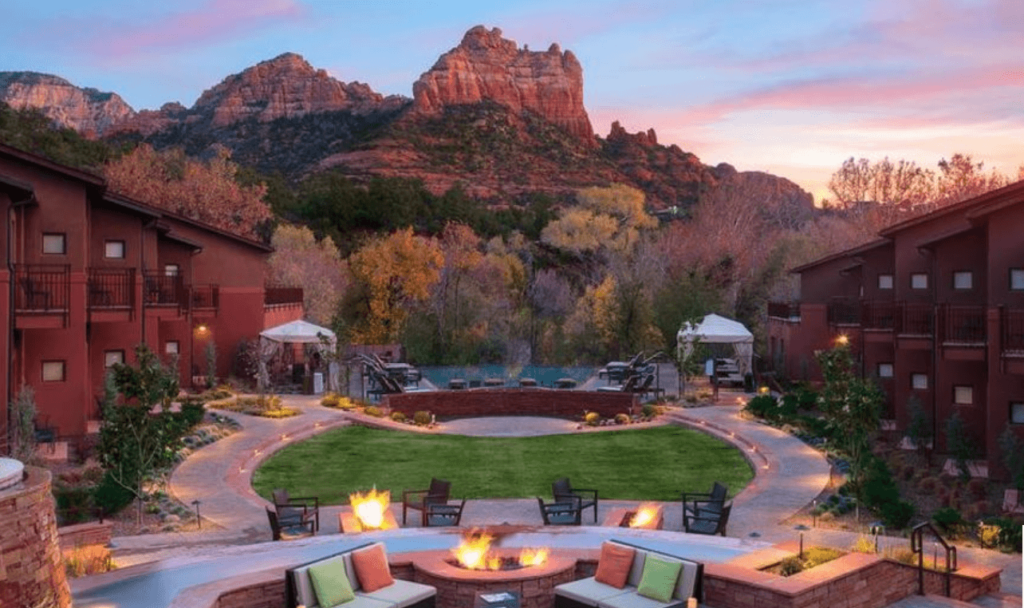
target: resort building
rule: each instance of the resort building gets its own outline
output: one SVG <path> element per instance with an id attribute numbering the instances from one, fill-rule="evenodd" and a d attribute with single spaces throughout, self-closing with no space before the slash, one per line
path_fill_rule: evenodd
<path id="1" fill-rule="evenodd" d="M 135 346 L 143 342 L 167 361 L 176 357 L 183 386 L 204 381 L 207 372 L 206 345 L 215 344 L 217 377 L 226 378 L 231 372 L 240 341 L 257 337 L 263 328 L 302 317 L 301 290 L 275 290 L 264 288 L 266 258 L 271 250 L 266 245 L 110 192 L 103 178 L 0 144 L 0 207 L 4 209 L 5 228 L 0 231 L 0 294 L 0 356 L 0 391 L 7 405 L 0 421 L 0 453 L 5 453 L 14 401 L 24 385 L 33 387 L 38 414 L 35 425 L 45 436 L 70 441 L 97 430 L 104 375 L 112 364 L 132 361 Z"/>
<path id="2" fill-rule="evenodd" d="M 945 422 L 958 411 L 978 447 L 978 473 L 1005 478 L 997 437 L 1008 427 L 1024 439 L 1024 238 L 1024 182 L 1020 182 L 891 226 L 882 231 L 877 240 L 794 269 L 800 277 L 800 302 L 770 304 L 768 312 L 769 355 L 778 373 L 794 380 L 820 380 L 814 352 L 831 346 L 836 339 L 848 340 L 865 376 L 875 378 L 887 396 L 886 426 L 902 433 L 910 420 L 910 403 L 916 398 L 932 422 L 937 451 L 946 452 Z"/>

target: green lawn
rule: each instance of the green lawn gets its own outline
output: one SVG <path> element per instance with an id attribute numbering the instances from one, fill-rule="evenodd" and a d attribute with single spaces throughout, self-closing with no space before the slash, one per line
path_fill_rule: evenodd
<path id="1" fill-rule="evenodd" d="M 345 504 L 349 493 L 373 488 L 392 490 L 393 500 L 399 500 L 403 489 L 426 489 L 432 476 L 451 480 L 453 498 L 518 498 L 550 495 L 550 483 L 557 477 L 568 476 L 576 487 L 599 489 L 601 498 L 622 499 L 678 500 L 680 491 L 708 491 L 713 481 L 726 483 L 735 495 L 752 479 L 753 472 L 738 450 L 706 434 L 670 425 L 646 429 L 517 438 L 483 438 L 454 435 L 425 435 L 352 426 L 329 431 L 279 451 L 255 472 L 253 483 L 257 493 L 269 499 L 272 488 L 285 487 L 293 496 L 318 496 L 322 504 Z"/>

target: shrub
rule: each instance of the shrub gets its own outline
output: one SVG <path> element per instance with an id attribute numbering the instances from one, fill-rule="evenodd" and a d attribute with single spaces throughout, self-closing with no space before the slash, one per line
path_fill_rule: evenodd
<path id="1" fill-rule="evenodd" d="M 282 407 L 282 408 L 261 411 L 257 415 L 261 417 L 276 419 L 286 418 L 298 415 L 298 411 L 291 408 Z"/>
<path id="2" fill-rule="evenodd" d="M 621 425 L 629 424 L 631 420 L 630 416 L 624 413 L 620 413 L 615 416 L 616 422 Z"/>
<path id="3" fill-rule="evenodd" d="M 995 517 L 986 519 L 984 524 L 998 529 L 997 538 L 996 543 L 1002 548 L 1015 551 L 1019 553 L 1022 551 L 1022 521 L 1004 517 Z"/>
<path id="4" fill-rule="evenodd" d="M 918 490 L 924 494 L 933 494 L 939 486 L 939 480 L 931 475 L 923 478 L 917 483 Z"/>
<path id="5" fill-rule="evenodd" d="M 364 409 L 364 413 L 367 415 L 378 418 L 383 417 L 384 413 L 379 407 L 375 406 L 368 406 Z"/>
<path id="6" fill-rule="evenodd" d="M 393 421 L 402 423 L 406 421 L 406 415 L 402 412 L 397 411 L 392 413 L 390 417 Z"/>
<path id="7" fill-rule="evenodd" d="M 53 491 L 55 502 L 55 509 L 61 525 L 69 525 L 92 519 L 92 512 L 94 504 L 94 489 L 90 487 L 58 487 L 54 486 Z"/>
<path id="8" fill-rule="evenodd" d="M 63 553 L 66 572 L 68 576 L 75 578 L 87 575 L 109 572 L 116 568 L 113 562 L 111 553 L 107 548 L 100 545 L 88 545 L 83 547 L 77 547 Z"/>
<path id="9" fill-rule="evenodd" d="M 978 537 L 982 548 L 994 548 L 999 544 L 1001 528 L 997 525 L 980 522 L 978 528 Z"/>
<path id="10" fill-rule="evenodd" d="M 782 576 L 789 576 L 797 574 L 804 570 L 804 565 L 801 559 L 795 555 L 782 560 L 779 564 L 779 574 Z"/>
<path id="11" fill-rule="evenodd" d="M 428 411 L 424 411 L 416 411 L 413 416 L 413 419 L 416 424 L 422 426 L 426 426 L 430 424 L 432 420 L 432 414 Z"/>
<path id="12" fill-rule="evenodd" d="M 192 401 L 190 400 L 181 402 L 181 407 L 180 414 L 182 419 L 188 428 L 193 427 L 202 422 L 205 415 L 205 405 L 200 401 Z"/>
<path id="13" fill-rule="evenodd" d="M 858 553 L 875 554 L 875 540 L 868 536 L 861 534 L 851 547 L 851 551 Z"/>
<path id="14" fill-rule="evenodd" d="M 338 407 L 341 399 L 340 395 L 332 392 L 328 392 L 321 400 L 321 405 L 334 408 Z"/>
<path id="15" fill-rule="evenodd" d="M 842 551 L 827 547 L 809 547 L 803 554 L 804 567 L 807 569 L 826 563 L 846 554 Z"/>
<path id="16" fill-rule="evenodd" d="M 821 514 L 818 519 L 822 522 L 830 522 L 835 520 L 835 514 L 830 511 L 826 511 Z"/>
<path id="17" fill-rule="evenodd" d="M 587 412 L 584 417 L 584 421 L 587 425 L 592 426 L 596 426 L 600 423 L 601 417 L 597 412 Z"/>
<path id="18" fill-rule="evenodd" d="M 908 464 L 903 467 L 901 475 L 903 480 L 907 481 L 911 481 L 916 474 L 918 469 L 917 467 L 911 464 Z"/>
<path id="19" fill-rule="evenodd" d="M 768 420 L 773 420 L 777 418 L 778 405 L 774 396 L 767 395 L 758 395 L 750 399 L 743 410 L 755 416 Z"/>
<path id="20" fill-rule="evenodd" d="M 964 519 L 970 521 L 983 517 L 990 512 L 990 506 L 988 500 L 980 500 L 971 503 L 966 506 L 963 513 Z"/>
<path id="21" fill-rule="evenodd" d="M 943 532 L 950 533 L 955 532 L 964 522 L 962 515 L 957 509 L 949 507 L 939 508 L 932 516 L 932 519 Z"/>
<path id="22" fill-rule="evenodd" d="M 974 497 L 978 499 L 983 499 L 987 497 L 988 493 L 987 480 L 976 478 L 970 480 L 967 485 L 967 491 Z"/>
<path id="23" fill-rule="evenodd" d="M 906 527 L 916 512 L 916 508 L 913 504 L 903 500 L 897 500 L 897 501 L 885 504 L 881 507 L 880 512 L 882 519 L 887 527 L 897 529 L 901 529 Z"/>
<path id="24" fill-rule="evenodd" d="M 107 472 L 103 478 L 100 484 L 95 490 L 94 501 L 95 505 L 101 509 L 104 514 L 113 514 L 118 512 L 130 504 L 135 497 L 132 492 L 116 482 Z"/>

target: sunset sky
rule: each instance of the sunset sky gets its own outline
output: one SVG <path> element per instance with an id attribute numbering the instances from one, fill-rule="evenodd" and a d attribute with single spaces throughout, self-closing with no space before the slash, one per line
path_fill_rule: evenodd
<path id="1" fill-rule="evenodd" d="M 144 3 L 135 0 L 35 1 L 4 2 L 5 35 L 0 36 L 0 71 L 29 70 L 61 75 L 77 85 L 117 92 L 136 109 L 152 109 L 172 100 L 191 106 L 200 94 L 226 76 L 290 50 L 343 81 L 363 81 L 381 93 L 411 96 L 412 83 L 475 24 L 501 27 L 505 37 L 539 51 L 556 42 L 575 53 L 584 67 L 585 104 L 597 134 L 606 135 L 614 119 L 630 131 L 656 129 L 660 143 L 674 143 L 710 164 L 729 162 L 741 170 L 763 170 L 790 178 L 822 198 L 829 175 L 848 157 L 904 158 L 933 169 L 937 161 L 960 151 L 1014 176 L 1024 156 L 1024 0 L 716 0 L 615 1 L 521 0 L 514 1 L 208 0 Z"/>

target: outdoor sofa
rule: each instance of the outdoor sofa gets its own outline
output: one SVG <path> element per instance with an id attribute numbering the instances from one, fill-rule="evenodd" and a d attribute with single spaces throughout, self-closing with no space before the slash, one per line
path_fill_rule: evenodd
<path id="1" fill-rule="evenodd" d="M 375 542 L 359 546 L 352 549 L 286 570 L 286 590 L 287 608 L 303 605 L 307 608 L 319 608 L 319 604 L 314 579 L 318 574 L 309 572 L 311 567 L 322 573 L 324 567 L 335 568 L 342 567 L 354 593 L 354 598 L 337 605 L 349 608 L 435 608 L 436 587 L 393 578 L 390 583 L 383 581 L 384 586 L 367 591 L 368 576 L 360 579 L 359 569 L 353 556 L 357 554 L 364 558 L 377 558 L 376 563 L 380 566 L 380 557 L 383 556 L 383 568 L 386 572 L 385 579 L 391 578 L 383 543 Z M 372 581 L 374 587 L 381 583 L 380 579 Z M 385 573 L 370 573 L 376 575 Z"/>
<path id="2" fill-rule="evenodd" d="M 555 608 L 653 608 L 686 607 L 689 598 L 702 599 L 703 564 L 620 541 L 606 541 L 602 546 L 601 560 L 595 576 L 555 586 Z M 671 589 L 671 596 L 662 601 L 644 595 L 640 592 L 649 590 L 642 585 L 647 559 L 652 558 L 662 563 L 680 564 L 679 572 Z M 613 562 L 617 558 L 621 559 L 629 550 L 633 551 L 631 561 L 621 565 L 620 574 L 629 566 L 622 588 L 596 579 L 608 580 L 609 573 L 615 579 L 615 567 L 603 562 Z"/>

